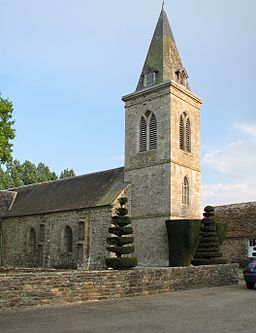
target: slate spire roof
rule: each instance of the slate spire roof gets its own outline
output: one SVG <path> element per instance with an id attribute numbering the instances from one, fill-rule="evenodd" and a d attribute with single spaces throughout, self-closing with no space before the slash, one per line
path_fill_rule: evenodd
<path id="1" fill-rule="evenodd" d="M 188 76 L 183 66 L 176 44 L 168 19 L 167 15 L 164 9 L 163 5 L 149 48 L 136 90 L 137 91 L 144 89 L 145 87 L 154 85 L 168 81 L 173 80 L 178 83 L 183 84 L 186 88 L 190 90 L 187 80 Z M 149 84 L 145 84 L 145 75 L 152 72 L 154 73 L 150 80 Z"/>

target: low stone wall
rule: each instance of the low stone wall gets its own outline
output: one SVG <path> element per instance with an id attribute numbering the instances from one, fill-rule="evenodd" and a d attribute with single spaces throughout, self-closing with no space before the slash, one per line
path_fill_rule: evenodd
<path id="1" fill-rule="evenodd" d="M 237 284 L 238 282 L 238 264 L 228 264 L 226 265 L 220 265 L 174 268 L 138 268 L 128 271 L 98 271 L 94 272 L 82 271 L 48 272 L 22 272 L 12 271 L 0 272 L 0 309 L 5 310 L 3 309 L 26 307 L 42 305 L 58 305 L 70 303 L 92 301 L 117 298 L 129 296 L 145 295 L 157 293 L 168 292 L 183 289 L 192 289 Z"/>

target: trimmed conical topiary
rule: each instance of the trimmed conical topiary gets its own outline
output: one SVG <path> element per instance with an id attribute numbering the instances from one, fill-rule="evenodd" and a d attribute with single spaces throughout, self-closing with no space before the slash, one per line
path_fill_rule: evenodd
<path id="1" fill-rule="evenodd" d="M 133 228 L 130 226 L 131 222 L 130 217 L 126 216 L 128 212 L 127 208 L 123 207 L 127 202 L 127 198 L 123 197 L 118 199 L 120 206 L 116 211 L 117 215 L 112 218 L 112 225 L 109 229 L 110 236 L 107 238 L 107 242 L 110 246 L 107 247 L 107 250 L 115 254 L 117 256 L 109 258 L 106 258 L 106 265 L 111 268 L 119 270 L 123 270 L 132 268 L 137 266 L 138 262 L 136 257 L 132 257 L 124 256 L 122 255 L 132 254 L 134 251 L 134 237 L 132 236 L 133 232 Z"/>
<path id="2" fill-rule="evenodd" d="M 220 244 L 218 236 L 216 229 L 216 225 L 214 215 L 214 208 L 210 206 L 206 206 L 204 210 L 204 217 L 202 221 L 199 238 L 199 243 L 192 261 L 192 265 L 204 265 L 219 264 L 223 264 L 228 263 L 226 259 L 222 258 L 223 254 L 220 250 Z"/>

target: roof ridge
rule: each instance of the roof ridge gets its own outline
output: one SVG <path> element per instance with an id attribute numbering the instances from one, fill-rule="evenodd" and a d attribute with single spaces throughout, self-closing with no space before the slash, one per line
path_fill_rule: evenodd
<path id="1" fill-rule="evenodd" d="M 44 185 L 46 184 L 60 182 L 69 181 L 75 178 L 79 178 L 96 174 L 102 174 L 108 172 L 110 172 L 116 170 L 122 169 L 125 167 L 117 167 L 119 168 L 114 168 L 106 170 L 94 172 L 92 172 L 85 174 L 75 176 L 67 178 L 52 180 L 45 181 L 41 182 L 34 183 L 32 184 L 28 184 L 16 187 L 10 188 L 4 190 L 0 190 L 0 192 L 3 191 L 13 192 L 14 191 L 22 188 L 35 187 L 40 185 Z"/>
<path id="2" fill-rule="evenodd" d="M 230 206 L 241 205 L 251 204 L 255 204 L 256 206 L 256 201 L 250 201 L 246 202 L 241 202 L 228 204 L 216 205 L 212 206 L 215 208 Z"/>

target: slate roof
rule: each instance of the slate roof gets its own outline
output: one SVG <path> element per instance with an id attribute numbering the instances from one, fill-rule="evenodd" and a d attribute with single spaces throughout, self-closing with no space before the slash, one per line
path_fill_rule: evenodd
<path id="1" fill-rule="evenodd" d="M 124 167 L 115 169 L 89 174 L 61 180 L 40 183 L 7 190 L 17 193 L 16 197 L 11 208 L 3 217 L 9 217 L 30 215 L 72 210 L 110 205 L 126 187 L 128 185 L 124 181 Z M 0 194 L 6 192 L 8 191 L 1 191 Z"/>
<path id="2" fill-rule="evenodd" d="M 6 214 L 6 213 L 11 206 L 14 201 L 16 194 L 16 192 L 8 191 L 0 191 L 0 217 Z"/>

